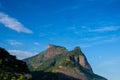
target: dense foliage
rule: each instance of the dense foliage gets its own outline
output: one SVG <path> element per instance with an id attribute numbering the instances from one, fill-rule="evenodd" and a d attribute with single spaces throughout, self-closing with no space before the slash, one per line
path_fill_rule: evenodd
<path id="1" fill-rule="evenodd" d="M 17 60 L 15 56 L 10 55 L 5 49 L 1 48 L 0 49 L 0 80 L 31 80 L 31 78 L 32 78 L 30 74 L 29 75 L 30 72 L 25 62 L 21 61 L 22 60 Z"/>

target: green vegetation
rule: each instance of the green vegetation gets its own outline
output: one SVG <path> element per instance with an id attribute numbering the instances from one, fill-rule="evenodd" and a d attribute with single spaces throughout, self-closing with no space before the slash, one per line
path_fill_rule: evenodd
<path id="1" fill-rule="evenodd" d="M 5 49 L 1 48 L 0 49 L 0 80 L 31 80 L 32 79 L 31 75 L 27 75 L 31 73 L 30 72 L 25 62 L 21 61 L 22 60 L 17 60 L 15 56 L 10 55 Z"/>
<path id="2" fill-rule="evenodd" d="M 53 71 L 53 69 L 57 68 L 58 64 L 56 64 L 60 61 L 59 60 L 63 59 L 65 55 L 61 54 L 60 54 L 56 56 L 47 60 L 43 61 L 42 65 L 41 65 L 35 70 L 40 70 L 49 71 Z"/>
<path id="3" fill-rule="evenodd" d="M 56 55 L 55 57 L 49 58 L 51 59 L 41 61 L 39 64 L 42 64 L 40 65 L 36 68 L 32 67 L 30 67 L 31 70 L 36 71 L 40 70 L 43 71 L 47 71 L 48 72 L 53 71 L 58 68 L 59 68 L 59 66 L 67 67 L 71 67 L 71 68 L 79 66 L 78 65 L 78 63 L 73 62 L 75 61 L 70 60 L 70 57 L 79 55 L 80 54 L 75 54 L 74 56 L 74 52 L 71 51 L 71 52 L 63 54 Z M 34 65 L 36 65 L 35 63 Z M 34 62 L 34 61 L 33 60 L 33 62 Z"/>

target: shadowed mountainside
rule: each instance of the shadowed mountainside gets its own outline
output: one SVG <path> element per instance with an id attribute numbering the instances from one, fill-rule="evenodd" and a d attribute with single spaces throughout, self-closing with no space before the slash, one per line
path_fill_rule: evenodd
<path id="1" fill-rule="evenodd" d="M 34 78 L 34 80 L 79 80 L 79 79 L 66 75 L 62 73 L 57 73 L 49 72 L 39 71 L 36 71 L 32 72 L 32 74 Z"/>

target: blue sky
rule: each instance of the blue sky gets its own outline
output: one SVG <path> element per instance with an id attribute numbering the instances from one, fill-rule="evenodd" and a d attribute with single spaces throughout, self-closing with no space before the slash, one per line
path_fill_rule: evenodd
<path id="1" fill-rule="evenodd" d="M 110 80 L 120 80 L 120 68 L 119 70 L 120 64 L 120 11 L 120 0 L 19 0 L 21 1 L 15 0 L 0 0 L 0 47 L 2 47 L 8 50 L 11 54 L 15 55 L 20 59 L 22 59 L 36 54 L 44 50 L 47 44 L 54 44 L 64 46 L 69 50 L 73 49 L 76 46 L 80 46 L 82 50 L 85 54 L 87 56 L 88 60 L 93 68 L 94 72 L 103 76 L 109 79 Z"/>

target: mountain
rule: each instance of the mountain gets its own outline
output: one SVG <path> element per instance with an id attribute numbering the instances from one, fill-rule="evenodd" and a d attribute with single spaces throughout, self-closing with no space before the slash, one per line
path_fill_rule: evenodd
<path id="1" fill-rule="evenodd" d="M 33 77 L 34 80 L 108 80 L 106 79 L 105 78 L 95 74 L 92 69 L 89 63 L 88 62 L 86 57 L 82 52 L 80 48 L 81 47 L 75 47 L 73 50 L 69 51 L 64 47 L 60 46 L 58 46 L 50 44 L 50 45 L 47 46 L 45 51 L 42 52 L 37 55 L 34 56 L 23 60 L 27 63 L 27 64 L 32 73 Z"/>
<path id="2" fill-rule="evenodd" d="M 26 64 L 26 63 L 21 60 L 16 59 L 16 57 L 12 55 L 9 54 L 5 49 L 1 48 L 0 49 L 0 80 L 31 80 L 32 76 L 31 77 L 30 72 Z"/>

